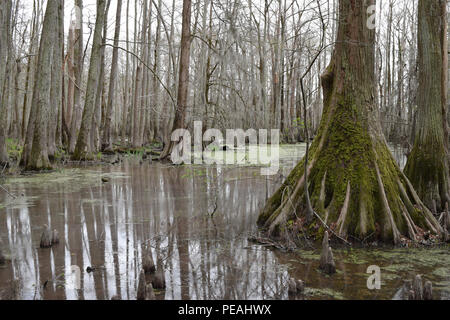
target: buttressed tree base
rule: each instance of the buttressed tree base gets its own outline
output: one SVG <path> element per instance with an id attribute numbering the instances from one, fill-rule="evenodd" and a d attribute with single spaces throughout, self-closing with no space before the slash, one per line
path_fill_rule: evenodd
<path id="1" fill-rule="evenodd" d="M 436 236 L 441 236 L 442 228 L 432 214 L 419 198 L 412 185 L 400 169 L 389 150 L 380 124 L 375 77 L 375 30 L 367 26 L 369 1 L 339 1 L 339 23 L 337 39 L 330 65 L 322 76 L 322 84 L 324 96 L 324 112 L 317 136 L 312 144 L 308 161 L 308 188 L 314 210 L 323 222 L 315 216 L 311 221 L 306 216 L 305 158 L 300 162 L 280 188 L 268 202 L 259 217 L 258 223 L 267 229 L 272 237 L 281 237 L 288 227 L 312 237 L 321 238 L 328 226 L 335 234 L 350 241 L 377 240 L 398 245 L 407 240 L 419 241 L 428 232 Z"/>

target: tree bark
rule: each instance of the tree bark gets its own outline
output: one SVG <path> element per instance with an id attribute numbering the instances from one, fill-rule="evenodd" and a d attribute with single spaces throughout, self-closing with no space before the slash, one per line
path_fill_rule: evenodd
<path id="1" fill-rule="evenodd" d="M 119 53 L 118 49 L 119 43 L 121 21 L 122 5 L 122 0 L 118 0 L 117 5 L 116 19 L 115 24 L 114 45 L 112 61 L 111 68 L 110 81 L 107 106 L 105 124 L 102 141 L 102 149 L 112 151 L 111 126 L 113 106 L 116 97 L 115 92 L 116 80 L 117 76 L 118 60 Z"/>
<path id="2" fill-rule="evenodd" d="M 89 140 L 95 108 L 95 100 L 99 77 L 101 62 L 101 50 L 103 27 L 106 11 L 105 9 L 106 5 L 106 0 L 97 0 L 97 13 L 91 57 L 85 101 L 81 126 L 74 153 L 72 157 L 75 160 L 80 160 L 85 159 L 87 155 L 86 153 L 88 146 Z"/>
<path id="3" fill-rule="evenodd" d="M 188 100 L 189 84 L 189 72 L 190 58 L 191 36 L 190 26 L 191 24 L 191 0 L 183 0 L 182 27 L 181 49 L 179 73 L 178 97 L 177 100 L 177 110 L 175 110 L 175 117 L 173 125 L 173 130 L 182 129 L 186 129 L 186 113 Z M 166 158 L 170 155 L 175 144 L 172 140 L 166 146 L 161 156 L 162 160 Z"/>
<path id="4" fill-rule="evenodd" d="M 318 133 L 311 147 L 308 159 L 308 190 L 315 215 L 322 217 L 307 224 L 306 217 L 305 158 L 300 162 L 281 187 L 268 202 L 257 222 L 267 229 L 272 237 L 282 237 L 282 230 L 291 225 L 297 226 L 296 232 L 305 234 L 312 237 L 321 238 L 328 225 L 340 238 L 367 240 L 368 239 L 399 244 L 407 237 L 412 240 L 420 240 L 425 230 L 430 230 L 433 234 L 442 235 L 442 229 L 432 214 L 420 200 L 408 179 L 403 174 L 389 151 L 382 131 L 377 104 L 377 95 L 375 75 L 375 30 L 367 28 L 367 8 L 376 1 L 343 0 L 339 2 L 339 24 L 336 45 L 330 64 L 322 77 L 322 84 L 324 96 L 324 112 Z"/>
<path id="5" fill-rule="evenodd" d="M 10 22 L 12 10 L 12 0 L 5 0 L 0 3 L 0 164 L 2 165 L 8 162 L 8 155 L 6 145 L 6 134 L 7 112 L 7 93 L 6 91 L 8 75 L 8 70 L 7 66 L 11 36 L 11 27 Z"/>
<path id="6" fill-rule="evenodd" d="M 28 141 L 32 143 L 30 156 L 25 159 L 24 165 L 27 170 L 42 170 L 51 169 L 48 154 L 48 127 L 50 110 L 51 96 L 52 65 L 55 63 L 55 55 L 61 52 L 54 52 L 54 44 L 58 38 L 58 10 L 59 0 L 49 0 L 47 3 L 39 49 L 39 55 L 34 86 L 31 112 L 35 114 L 34 121 L 32 142 Z"/>
<path id="7" fill-rule="evenodd" d="M 105 126 L 106 112 L 105 73 L 106 73 L 105 68 L 106 39 L 107 35 L 108 23 L 108 14 L 111 3 L 111 0 L 107 0 L 104 19 L 103 24 L 103 33 L 100 52 L 100 63 L 99 72 L 95 97 L 94 110 L 94 114 L 92 120 L 91 129 L 89 134 L 88 153 L 92 154 L 97 152 L 101 147 L 101 137 L 100 132 Z"/>
<path id="8" fill-rule="evenodd" d="M 58 34 L 55 37 L 53 45 L 53 61 L 51 73 L 51 98 L 48 128 L 48 154 L 50 158 L 54 158 L 57 148 L 56 141 L 56 137 L 58 122 L 61 116 L 62 96 L 63 74 L 62 75 L 63 61 L 63 54 L 64 40 L 62 31 L 63 27 L 64 0 L 60 0 L 58 4 L 57 20 L 56 21 Z"/>
<path id="9" fill-rule="evenodd" d="M 77 13 L 77 18 L 79 23 L 74 31 L 74 36 L 75 40 L 73 65 L 75 77 L 74 79 L 75 83 L 73 103 L 73 112 L 70 133 L 71 131 L 70 138 L 69 152 L 72 153 L 74 152 L 78 134 L 79 127 L 83 109 L 81 104 L 82 90 L 81 91 L 82 84 L 82 80 L 84 60 L 84 54 L 83 50 L 84 46 L 83 37 L 83 0 L 75 0 L 75 4 L 79 9 Z"/>
<path id="10" fill-rule="evenodd" d="M 418 35 L 418 67 L 419 71 L 418 108 L 416 121 L 415 140 L 413 148 L 404 171 L 416 189 L 419 196 L 425 203 L 430 210 L 442 212 L 445 207 L 445 203 L 449 201 L 449 176 L 448 153 L 447 145 L 448 141 L 446 114 L 447 78 L 446 29 L 447 21 L 445 0 L 419 0 L 418 15 L 419 30 Z"/>

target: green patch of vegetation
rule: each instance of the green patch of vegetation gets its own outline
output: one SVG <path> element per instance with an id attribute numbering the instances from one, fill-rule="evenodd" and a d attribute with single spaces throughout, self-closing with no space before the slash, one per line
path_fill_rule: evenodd
<path id="1" fill-rule="evenodd" d="M 382 270 L 390 272 L 397 272 L 408 271 L 412 271 L 414 270 L 414 266 L 411 264 L 391 264 L 393 265 L 386 266 L 382 268 Z"/>
<path id="2" fill-rule="evenodd" d="M 369 255 L 378 260 L 389 262 L 394 261 L 399 264 L 403 264 L 408 263 L 423 267 L 431 267 L 444 264 L 446 265 L 450 264 L 450 256 L 448 248 L 431 249 L 425 249 L 417 248 L 415 249 L 404 249 L 382 250 L 376 250 L 370 251 Z"/>
<path id="3" fill-rule="evenodd" d="M 309 260 L 320 260 L 320 254 L 316 253 L 317 252 L 311 251 L 300 250 L 296 252 L 301 256 L 299 257 Z"/>
<path id="4" fill-rule="evenodd" d="M 382 285 L 384 285 L 386 284 L 385 281 L 391 281 L 396 280 L 400 278 L 400 275 L 399 275 L 395 273 L 387 273 L 385 272 L 381 274 Z M 367 273 L 365 276 L 367 277 Z"/>
<path id="5" fill-rule="evenodd" d="M 191 167 L 186 167 L 186 169 L 184 173 L 181 177 L 183 179 L 185 179 L 197 177 L 202 177 L 206 176 L 207 170 L 208 169 Z"/>
<path id="6" fill-rule="evenodd" d="M 104 202 L 103 201 L 102 199 L 84 199 L 80 202 L 83 204 L 100 205 L 100 204 Z"/>
<path id="7" fill-rule="evenodd" d="M 355 264 L 368 264 L 368 260 L 363 258 L 359 253 L 359 252 L 355 250 L 352 248 L 351 248 L 345 253 L 345 257 L 343 260 L 344 263 Z"/>
<path id="8" fill-rule="evenodd" d="M 343 294 L 334 290 L 327 288 L 311 288 L 307 287 L 305 290 L 305 294 L 308 296 L 317 297 L 325 297 L 334 299 L 339 300 L 343 300 L 344 298 Z"/>
<path id="9" fill-rule="evenodd" d="M 68 156 L 67 152 L 65 152 L 67 151 L 61 148 L 57 148 L 57 150 L 55 152 L 55 160 L 61 160 L 67 156 Z"/>
<path id="10" fill-rule="evenodd" d="M 441 281 L 439 282 L 434 282 L 433 285 L 434 287 L 443 288 L 444 288 L 444 291 L 450 291 L 450 281 Z"/>
<path id="11" fill-rule="evenodd" d="M 441 267 L 436 269 L 431 273 L 434 275 L 441 277 L 446 277 L 450 276 L 450 271 L 449 267 Z"/>
<path id="12" fill-rule="evenodd" d="M 11 187 L 27 185 L 27 187 L 49 188 L 53 189 L 56 188 L 57 192 L 71 192 L 79 190 L 84 187 L 91 187 L 100 186 L 102 183 L 102 178 L 106 177 L 110 179 L 128 178 L 127 174 L 120 172 L 112 172 L 104 173 L 100 171 L 73 168 L 69 169 L 67 168 L 63 170 L 27 176 L 18 176 L 7 179 L 5 186 Z"/>
<path id="13" fill-rule="evenodd" d="M 9 138 L 6 140 L 7 150 L 8 154 L 10 159 L 17 161 L 21 158 L 23 152 L 23 148 L 19 141 Z"/>
<path id="14" fill-rule="evenodd" d="M 9 198 L 2 204 L 4 208 L 13 209 L 18 209 L 29 208 L 33 206 L 38 197 L 28 197 L 22 196 L 14 199 L 10 198 Z"/>

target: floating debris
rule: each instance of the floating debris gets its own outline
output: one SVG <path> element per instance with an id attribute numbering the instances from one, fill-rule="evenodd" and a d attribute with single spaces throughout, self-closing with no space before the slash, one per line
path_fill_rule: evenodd
<path id="1" fill-rule="evenodd" d="M 102 179 L 101 179 L 103 183 L 107 183 L 111 181 L 110 180 L 108 177 L 102 177 Z"/>

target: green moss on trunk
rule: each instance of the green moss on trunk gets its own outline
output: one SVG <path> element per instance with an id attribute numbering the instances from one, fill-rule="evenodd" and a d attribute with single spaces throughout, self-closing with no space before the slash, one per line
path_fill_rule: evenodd
<path id="1" fill-rule="evenodd" d="M 325 228 L 329 228 L 340 237 L 350 240 L 378 240 L 399 244 L 407 238 L 414 240 L 420 240 L 427 230 L 439 236 L 442 230 L 434 217 L 421 201 L 410 183 L 400 170 L 389 150 L 382 132 L 376 105 L 376 90 L 374 70 L 374 31 L 366 28 L 366 14 L 369 3 L 342 1 L 340 5 L 338 39 L 332 61 L 322 78 L 324 93 L 324 112 L 317 136 L 312 144 L 308 161 L 308 188 L 313 208 L 320 218 L 308 224 L 305 215 L 305 158 L 298 164 L 280 188 L 269 201 L 259 216 L 258 223 L 274 237 L 282 236 L 287 227 L 314 238 L 321 238 Z"/>
<path id="2" fill-rule="evenodd" d="M 447 22 L 446 7 L 446 1 L 428 1 L 420 0 L 418 9 L 419 13 L 419 27 L 421 31 L 418 35 L 418 61 L 419 77 L 417 122 L 413 149 L 408 158 L 405 173 L 410 179 L 414 187 L 429 209 L 442 212 L 445 208 L 445 204 L 450 201 L 449 194 L 449 173 L 447 143 L 446 102 L 447 87 L 446 78 L 446 71 L 443 55 L 447 55 L 446 41 L 442 40 L 447 36 L 445 27 Z"/>

